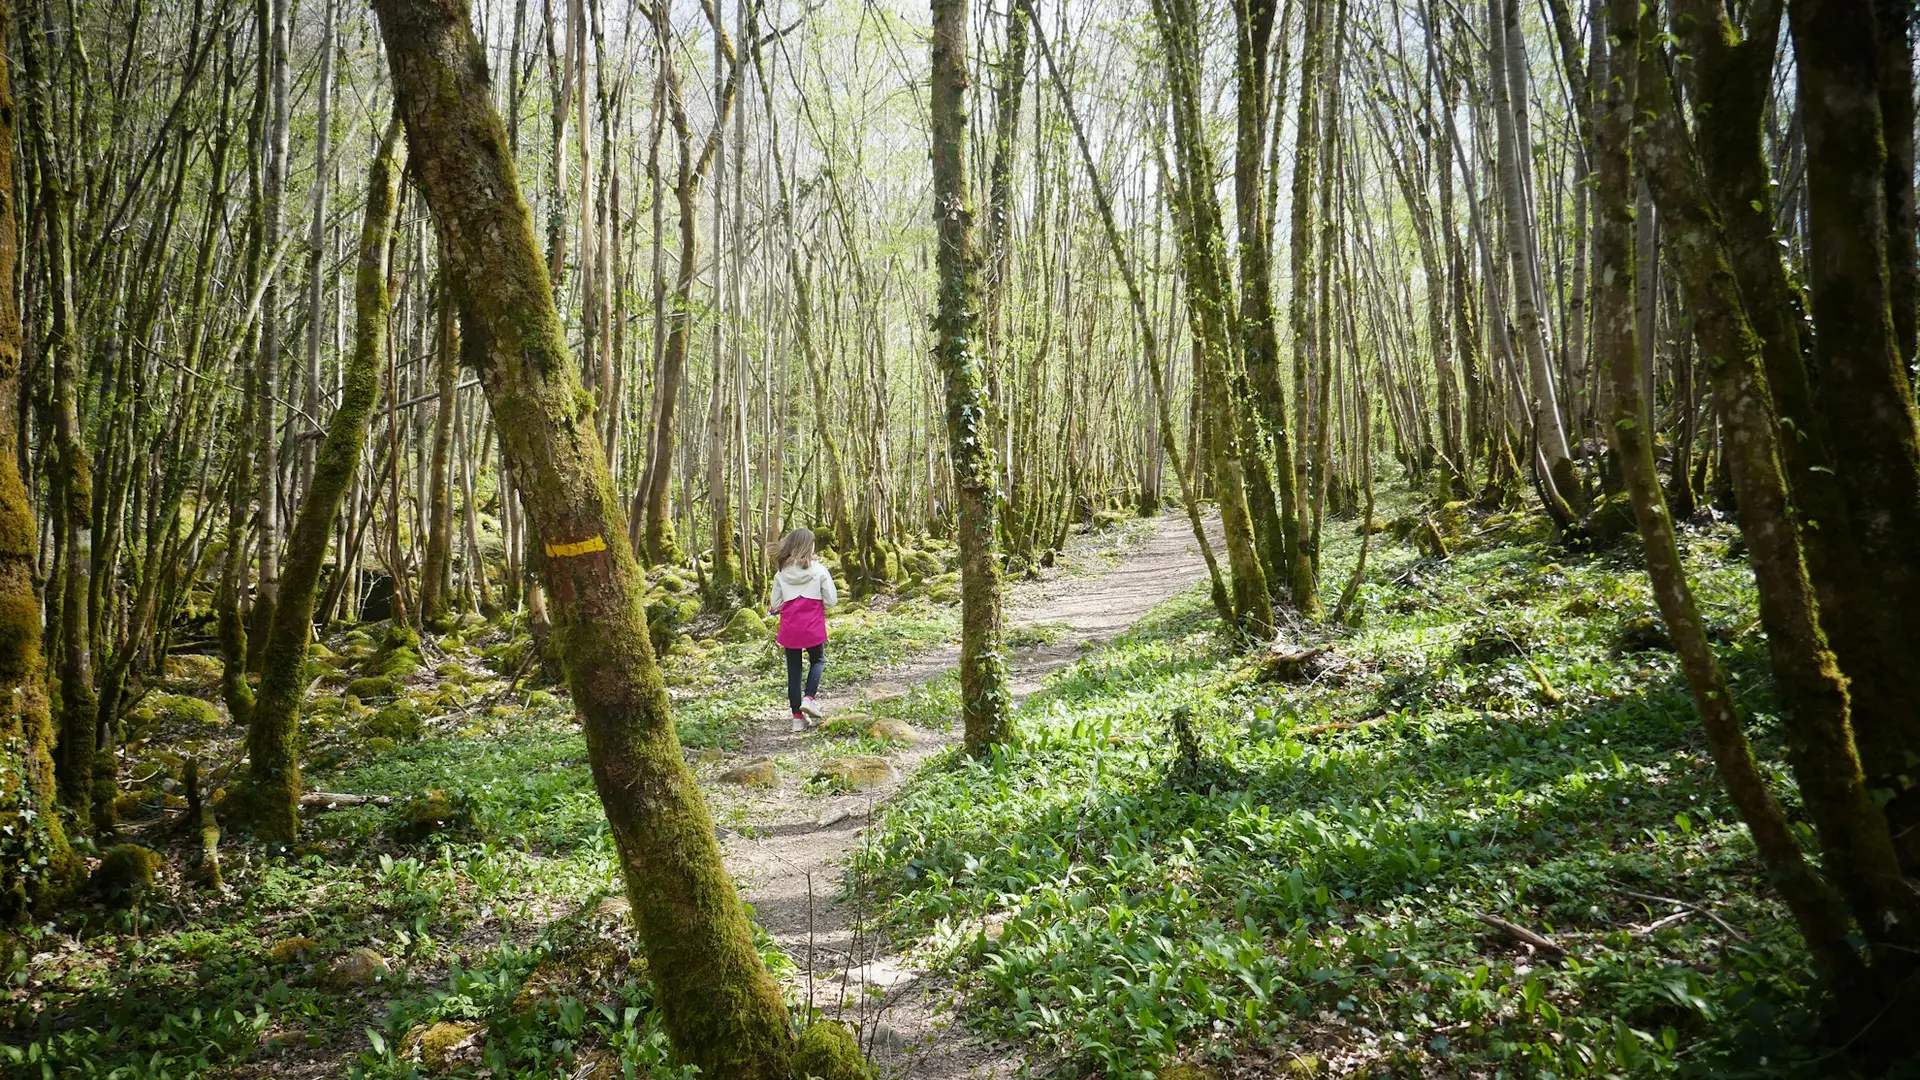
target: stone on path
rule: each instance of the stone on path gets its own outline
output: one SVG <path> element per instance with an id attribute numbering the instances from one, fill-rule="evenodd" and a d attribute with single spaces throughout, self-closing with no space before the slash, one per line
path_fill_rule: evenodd
<path id="1" fill-rule="evenodd" d="M 761 759 L 735 767 L 721 774 L 719 778 L 721 782 L 745 786 L 772 787 L 777 786 L 777 773 L 774 763 L 767 759 Z"/>
<path id="2" fill-rule="evenodd" d="M 893 718 L 882 718 L 874 720 L 866 729 L 866 735 L 884 741 L 911 745 L 919 742 L 922 738 L 915 729 L 903 721 Z"/>
<path id="3" fill-rule="evenodd" d="M 895 781 L 898 775 L 892 764 L 883 758 L 867 756 L 850 756 L 825 762 L 812 778 L 846 790 L 864 791 Z"/>

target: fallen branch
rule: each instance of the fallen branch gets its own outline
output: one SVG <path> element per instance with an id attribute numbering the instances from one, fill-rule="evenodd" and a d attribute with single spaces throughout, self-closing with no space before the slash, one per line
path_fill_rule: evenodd
<path id="1" fill-rule="evenodd" d="M 1568 950 L 1552 939 L 1527 928 L 1490 914 L 1481 912 L 1473 915 L 1477 921 L 1502 931 L 1514 938 L 1533 947 L 1563 956 L 1571 955 Z"/>
<path id="2" fill-rule="evenodd" d="M 1708 907 L 1683 900 L 1618 888 L 1611 890 L 1620 895 L 1649 902 L 1671 904 L 1707 917 L 1719 926 L 1731 936 L 1743 944 L 1750 942 L 1750 938 Z"/>
<path id="3" fill-rule="evenodd" d="M 299 805 L 304 808 L 315 809 L 328 809 L 345 806 L 369 805 L 384 806 L 395 804 L 401 800 L 392 796 L 318 792 L 303 793 L 299 798 Z"/>

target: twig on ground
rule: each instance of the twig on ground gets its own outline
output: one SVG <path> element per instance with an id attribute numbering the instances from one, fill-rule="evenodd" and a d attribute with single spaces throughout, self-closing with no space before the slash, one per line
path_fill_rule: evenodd
<path id="1" fill-rule="evenodd" d="M 1649 902 L 1672 904 L 1705 916 L 1718 925 L 1730 935 L 1743 944 L 1750 942 L 1750 938 L 1708 907 L 1680 899 L 1649 894 L 1621 888 L 1612 888 L 1617 894 Z"/>
<path id="2" fill-rule="evenodd" d="M 329 809 L 342 806 L 370 805 L 383 806 L 392 805 L 400 800 L 392 796 L 318 792 L 302 793 L 299 799 L 299 805 L 304 808 L 315 809 Z"/>
<path id="3" fill-rule="evenodd" d="M 1474 917 L 1477 921 L 1502 931 L 1515 939 L 1539 949 L 1551 952 L 1561 956 L 1572 955 L 1567 949 L 1552 939 L 1520 925 L 1484 912 L 1475 912 Z"/>

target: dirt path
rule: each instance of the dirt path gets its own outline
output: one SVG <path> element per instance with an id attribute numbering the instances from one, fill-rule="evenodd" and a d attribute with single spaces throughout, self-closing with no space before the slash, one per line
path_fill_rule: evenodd
<path id="1" fill-rule="evenodd" d="M 745 749 L 702 775 L 724 826 L 727 864 L 758 919 L 801 967 L 796 989 L 805 997 L 811 959 L 813 1003 L 828 1017 L 839 1015 L 857 1025 L 886 1076 L 936 1079 L 1012 1077 L 1026 1064 L 1019 1051 L 975 1036 L 955 1020 L 953 994 L 940 980 L 909 968 L 889 943 L 865 927 L 865 913 L 839 898 L 844 863 L 877 805 L 891 796 L 926 760 L 959 741 L 957 724 L 944 732 L 918 731 L 920 741 L 889 754 L 898 778 L 855 796 L 807 793 L 804 780 L 838 749 L 816 732 L 788 735 L 783 709 L 777 708 L 748 738 Z M 1205 576 L 1205 568 L 1185 516 L 1168 514 L 1127 531 L 1074 540 L 1066 553 L 1065 566 L 1011 589 L 1008 621 L 1011 628 L 1045 628 L 1046 643 L 1016 650 L 1009 655 L 1011 687 L 1018 701 L 1039 688 L 1044 678 L 1130 626 L 1152 608 Z M 903 691 L 955 666 L 959 648 L 952 644 L 931 650 L 859 687 L 838 689 L 826 706 L 830 716 Z M 722 770 L 763 758 L 780 766 L 777 787 L 750 789 L 712 783 Z"/>

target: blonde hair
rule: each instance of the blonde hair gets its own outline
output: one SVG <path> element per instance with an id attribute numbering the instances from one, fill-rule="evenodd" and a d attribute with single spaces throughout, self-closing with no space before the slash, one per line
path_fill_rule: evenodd
<path id="1" fill-rule="evenodd" d="M 807 528 L 796 528 L 787 534 L 780 543 L 776 555 L 776 560 L 780 570 L 792 565 L 810 563 L 813 559 L 815 552 L 815 534 Z"/>

